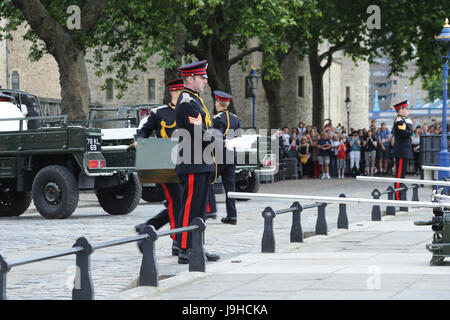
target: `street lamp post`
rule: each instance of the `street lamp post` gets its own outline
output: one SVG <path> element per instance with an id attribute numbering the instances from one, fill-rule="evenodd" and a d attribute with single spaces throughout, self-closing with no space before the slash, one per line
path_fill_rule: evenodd
<path id="1" fill-rule="evenodd" d="M 447 125 L 447 89 L 448 67 L 448 60 L 450 57 L 450 27 L 448 19 L 446 19 L 445 23 L 440 35 L 435 37 L 436 42 L 440 58 L 444 59 L 443 70 L 443 100 L 442 123 L 441 149 L 438 155 L 438 166 L 443 167 L 450 167 L 450 158 L 448 150 Z M 448 171 L 439 171 L 438 178 L 439 180 L 443 177 L 448 177 Z"/>
<path id="2" fill-rule="evenodd" d="M 255 122 L 256 98 L 256 94 L 255 92 L 258 87 L 259 80 L 259 76 L 256 71 L 254 67 L 252 65 L 252 69 L 248 77 L 250 81 L 249 84 L 250 88 L 252 92 L 253 104 L 253 114 L 252 125 L 254 129 L 256 120 Z"/>
<path id="3" fill-rule="evenodd" d="M 347 134 L 350 134 L 350 128 L 349 117 L 351 102 L 351 100 L 348 96 L 344 101 L 346 105 L 347 117 Z"/>

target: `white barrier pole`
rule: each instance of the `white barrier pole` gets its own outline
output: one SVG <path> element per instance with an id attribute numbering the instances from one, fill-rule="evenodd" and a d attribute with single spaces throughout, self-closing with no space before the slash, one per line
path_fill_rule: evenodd
<path id="1" fill-rule="evenodd" d="M 450 186 L 450 181 L 434 180 L 428 180 L 412 179 L 394 178 L 386 177 L 388 178 L 380 177 L 358 176 L 357 175 L 356 179 L 361 181 L 378 182 L 397 183 L 395 182 L 401 183 L 416 184 L 429 185 Z"/>
<path id="2" fill-rule="evenodd" d="M 320 202 L 329 203 L 369 204 L 387 205 L 396 206 L 411 207 L 434 208 L 439 208 L 445 205 L 447 203 L 431 202 L 408 201 L 394 200 L 371 199 L 357 198 L 329 197 L 319 196 L 299 195 L 277 194 L 255 193 L 232 192 L 228 192 L 228 198 L 245 199 L 259 199 L 290 200 L 299 200 Z"/>
<path id="3" fill-rule="evenodd" d="M 446 167 L 430 166 L 422 165 L 422 169 L 426 170 L 439 171 L 450 171 L 450 167 Z"/>

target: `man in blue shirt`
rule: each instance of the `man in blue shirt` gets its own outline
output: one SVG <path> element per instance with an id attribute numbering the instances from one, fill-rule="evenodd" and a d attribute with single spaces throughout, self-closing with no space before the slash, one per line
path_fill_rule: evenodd
<path id="1" fill-rule="evenodd" d="M 319 164 L 321 167 L 321 173 L 322 171 L 321 179 L 330 179 L 329 170 L 330 159 L 332 143 L 328 136 L 328 134 L 324 131 L 322 131 L 321 135 L 321 139 L 319 139 L 317 144 L 318 146 L 318 155 L 317 159 Z"/>
<path id="2" fill-rule="evenodd" d="M 379 156 L 380 154 L 379 163 L 380 172 L 383 176 L 387 173 L 390 151 L 391 134 L 385 123 L 383 122 L 379 131 L 377 135 L 378 142 L 379 148 Z"/>

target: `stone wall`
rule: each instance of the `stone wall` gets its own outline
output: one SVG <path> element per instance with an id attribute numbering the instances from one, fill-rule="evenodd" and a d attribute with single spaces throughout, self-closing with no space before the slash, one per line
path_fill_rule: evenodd
<path id="1" fill-rule="evenodd" d="M 370 119 L 368 119 L 369 106 L 369 65 L 367 61 L 360 61 L 357 66 L 351 59 L 343 58 L 342 61 L 341 96 L 339 100 L 341 107 L 341 123 L 346 123 L 346 107 L 344 101 L 346 97 L 346 86 L 350 87 L 350 98 L 352 102 L 350 109 L 350 126 L 356 129 L 361 128 L 368 128 L 370 123 Z"/>
<path id="2" fill-rule="evenodd" d="M 57 64 L 54 58 L 48 54 L 44 55 L 38 62 L 31 62 L 28 56 L 31 42 L 23 40 L 21 35 L 25 33 L 25 27 L 23 26 L 13 33 L 14 40 L 9 42 L 10 53 L 9 58 L 10 82 L 9 87 L 12 88 L 12 78 L 13 72 L 17 72 L 19 76 L 19 89 L 25 91 L 36 93 L 41 97 L 60 99 L 61 90 L 59 80 L 59 74 Z M 1 46 L 4 47 L 4 41 Z"/>
<path id="3" fill-rule="evenodd" d="M 0 87 L 5 88 L 7 88 L 6 71 L 6 41 L 0 41 Z M 3 27 L 5 26 L 5 20 L 0 20 L 0 26 Z"/>

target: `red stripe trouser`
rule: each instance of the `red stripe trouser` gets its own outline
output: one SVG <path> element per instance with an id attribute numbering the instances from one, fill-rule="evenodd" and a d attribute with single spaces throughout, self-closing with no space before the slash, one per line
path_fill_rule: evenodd
<path id="1" fill-rule="evenodd" d="M 200 173 L 194 173 L 182 175 L 178 175 L 181 181 L 183 191 L 181 204 L 180 215 L 178 220 L 179 224 L 177 227 L 186 227 L 190 225 L 193 220 L 197 217 L 204 219 L 206 215 L 209 188 L 211 173 L 207 172 Z M 181 249 L 187 249 L 191 248 L 191 232 L 182 232 L 181 234 L 177 234 L 177 242 Z"/>
<path id="2" fill-rule="evenodd" d="M 175 183 L 166 183 L 161 185 L 164 191 L 165 197 L 167 201 L 167 208 L 158 213 L 158 214 L 147 221 L 146 224 L 154 226 L 156 230 L 160 229 L 163 226 L 168 223 L 170 223 L 170 228 L 173 229 L 178 225 L 178 220 L 180 213 L 181 204 L 182 190 L 181 184 Z M 172 239 L 176 241 L 176 235 L 171 235 Z"/>
<path id="3" fill-rule="evenodd" d="M 407 163 L 408 159 L 402 158 L 397 158 L 395 159 L 396 169 L 396 173 L 395 177 L 398 178 L 405 178 L 406 173 Z M 395 194 L 395 200 L 400 200 L 400 193 L 398 190 Z M 394 184 L 394 188 L 396 189 L 400 188 L 400 183 L 398 182 Z"/>

